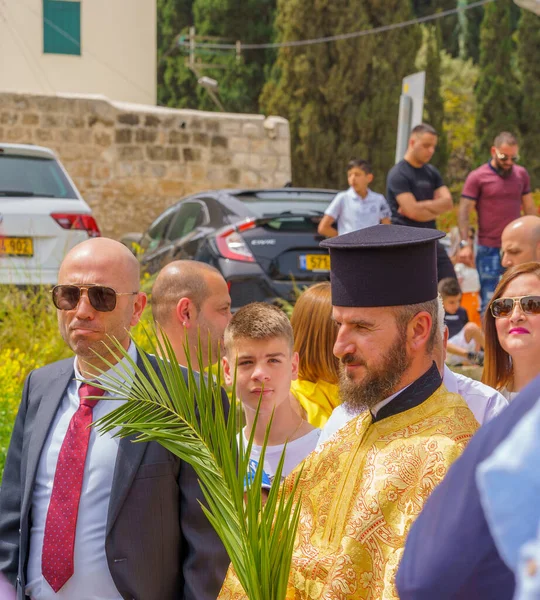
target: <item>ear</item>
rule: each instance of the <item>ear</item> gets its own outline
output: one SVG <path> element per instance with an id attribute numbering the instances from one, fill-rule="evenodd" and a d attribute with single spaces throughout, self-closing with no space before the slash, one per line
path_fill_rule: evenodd
<path id="1" fill-rule="evenodd" d="M 495 158 L 496 154 L 496 147 L 494 146 L 492 146 L 490 152 L 492 157 Z"/>
<path id="2" fill-rule="evenodd" d="M 426 347 L 431 334 L 433 323 L 431 315 L 426 311 L 421 311 L 414 316 L 409 323 L 407 329 L 407 340 L 409 348 L 414 352 L 418 353 Z"/>
<path id="3" fill-rule="evenodd" d="M 223 355 L 222 361 L 222 365 L 225 383 L 228 386 L 232 386 L 234 377 L 232 372 L 231 366 L 227 357 Z"/>
<path id="4" fill-rule="evenodd" d="M 368 173 L 370 174 L 367 174 L 367 181 L 369 185 L 373 180 L 374 176 L 372 173 Z"/>
<path id="5" fill-rule="evenodd" d="M 176 306 L 176 312 L 175 310 L 176 317 L 180 323 L 186 327 L 190 327 L 193 323 L 193 319 L 195 318 L 195 309 L 192 302 L 186 297 L 182 297 L 178 302 Z"/>
<path id="6" fill-rule="evenodd" d="M 147 303 L 147 295 L 143 292 L 139 292 L 135 300 L 133 310 L 132 316 L 130 322 L 130 326 L 133 327 L 138 323 L 141 317 L 145 307 Z"/>
<path id="7" fill-rule="evenodd" d="M 298 352 L 293 352 L 292 357 L 291 366 L 292 364 L 292 380 L 296 380 L 298 377 L 299 360 L 299 356 Z"/>

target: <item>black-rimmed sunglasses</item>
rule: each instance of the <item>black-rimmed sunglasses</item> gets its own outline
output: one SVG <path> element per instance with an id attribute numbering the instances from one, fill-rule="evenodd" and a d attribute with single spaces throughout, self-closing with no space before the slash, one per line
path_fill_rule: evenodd
<path id="1" fill-rule="evenodd" d="M 536 315 L 540 314 L 540 296 L 522 296 L 524 297 L 506 298 L 499 298 L 492 301 L 490 308 L 493 317 L 498 318 L 504 318 L 510 316 L 514 309 L 516 302 L 519 302 L 521 310 L 526 314 L 531 315 Z"/>
<path id="2" fill-rule="evenodd" d="M 83 290 L 87 290 L 88 299 L 92 307 L 99 312 L 110 312 L 115 309 L 117 301 L 117 296 L 126 295 L 135 295 L 139 292 L 117 292 L 111 287 L 99 285 L 69 285 L 57 285 L 51 290 L 53 302 L 56 308 L 60 310 L 72 310 L 78 305 Z"/>

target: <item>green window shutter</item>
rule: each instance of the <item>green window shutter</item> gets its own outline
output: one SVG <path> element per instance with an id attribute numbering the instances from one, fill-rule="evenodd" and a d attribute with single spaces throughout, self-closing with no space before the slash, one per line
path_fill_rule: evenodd
<path id="1" fill-rule="evenodd" d="M 76 55 L 81 55 L 81 36 L 80 1 L 52 0 L 43 0 L 44 34 L 44 53 Z"/>

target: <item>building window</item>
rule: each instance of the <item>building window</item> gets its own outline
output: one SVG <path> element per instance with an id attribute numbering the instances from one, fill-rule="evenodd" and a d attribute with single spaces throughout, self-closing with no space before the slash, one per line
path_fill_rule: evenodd
<path id="1" fill-rule="evenodd" d="M 62 0 L 43 0 L 44 44 L 44 53 L 75 55 L 81 55 L 81 36 L 80 5 L 80 1 Z"/>

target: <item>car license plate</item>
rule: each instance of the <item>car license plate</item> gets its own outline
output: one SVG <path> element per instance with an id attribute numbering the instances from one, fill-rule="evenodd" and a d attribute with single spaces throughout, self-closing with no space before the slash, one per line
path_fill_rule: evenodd
<path id="1" fill-rule="evenodd" d="M 305 255 L 300 255 L 300 269 L 304 270 L 313 271 L 321 271 L 328 272 L 330 269 L 330 256 L 326 254 L 309 254 Z"/>
<path id="2" fill-rule="evenodd" d="M 0 237 L 0 255 L 32 257 L 33 255 L 33 242 L 32 238 L 14 237 Z"/>

